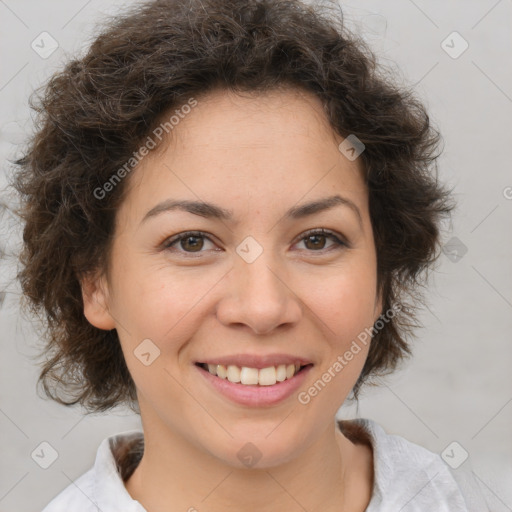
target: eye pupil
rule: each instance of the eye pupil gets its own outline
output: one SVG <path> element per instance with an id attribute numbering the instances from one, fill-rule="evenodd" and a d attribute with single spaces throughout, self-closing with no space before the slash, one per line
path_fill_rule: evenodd
<path id="1" fill-rule="evenodd" d="M 313 234 L 315 235 L 311 235 L 306 238 L 306 245 L 307 247 L 307 242 L 313 240 L 313 248 L 323 248 L 323 245 L 325 245 L 325 235 L 321 234 Z M 318 244 L 319 240 L 319 239 L 323 239 L 324 244 Z M 321 247 L 319 246 L 322 245 Z"/>
<path id="2" fill-rule="evenodd" d="M 182 248 L 186 250 L 188 250 L 186 246 L 188 241 L 193 240 L 197 241 L 192 243 L 189 248 L 191 248 L 194 253 L 196 250 L 200 250 L 203 247 L 204 241 L 202 237 L 194 236 L 188 236 L 181 241 Z M 201 241 L 198 244 L 197 240 Z"/>

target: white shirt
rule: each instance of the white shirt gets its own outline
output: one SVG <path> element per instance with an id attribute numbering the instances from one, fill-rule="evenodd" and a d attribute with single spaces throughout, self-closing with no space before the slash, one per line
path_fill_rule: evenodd
<path id="1" fill-rule="evenodd" d="M 467 460 L 458 470 L 452 470 L 439 455 L 396 435 L 389 435 L 376 422 L 366 419 L 351 420 L 362 426 L 369 436 L 373 449 L 374 471 L 374 482 L 371 500 L 365 512 L 490 512 L 479 490 L 478 485 L 470 473 Z M 130 439 L 144 437 L 141 431 L 128 431 L 104 439 L 98 449 L 94 466 L 67 487 L 48 504 L 42 512 L 147 512 L 141 504 L 130 496 L 125 487 L 112 450 L 112 445 L 125 442 Z"/>

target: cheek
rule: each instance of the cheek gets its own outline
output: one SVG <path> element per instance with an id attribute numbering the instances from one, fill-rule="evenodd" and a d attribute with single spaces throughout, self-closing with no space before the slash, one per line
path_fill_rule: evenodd
<path id="1" fill-rule="evenodd" d="M 116 297 L 114 301 L 116 317 L 121 325 L 125 326 L 125 332 L 121 333 L 123 345 L 133 350 L 143 339 L 150 338 L 162 351 L 177 350 L 190 337 L 197 328 L 197 319 L 222 275 L 221 271 L 205 272 L 199 268 L 171 269 L 160 264 L 158 266 L 139 263 L 135 259 L 126 262 L 118 267 L 117 278 Z M 172 340 L 171 346 L 168 340 Z"/>
<path id="2" fill-rule="evenodd" d="M 356 337 L 367 328 L 371 328 L 373 324 L 375 315 L 376 285 L 375 273 L 371 267 L 359 268 L 354 267 L 333 272 L 328 279 L 323 281 L 319 286 L 310 285 L 308 295 L 308 304 L 325 325 L 328 338 L 340 349 Z"/>
<path id="3" fill-rule="evenodd" d="M 146 268 L 145 272 L 137 273 L 136 266 L 124 266 L 124 275 L 116 292 L 116 311 L 118 315 L 119 324 L 127 328 L 118 330 L 125 360 L 139 393 L 143 393 L 145 401 L 166 403 L 170 400 L 177 403 L 182 399 L 181 389 L 174 378 L 178 375 L 176 366 L 182 349 L 198 328 L 198 314 L 201 309 L 201 299 L 212 286 L 211 279 L 197 280 L 167 272 L 161 268 Z"/>
<path id="4" fill-rule="evenodd" d="M 323 327 L 325 343 L 318 375 L 309 388 L 302 390 L 303 394 L 299 396 L 300 403 L 307 404 L 314 399 L 316 404 L 315 409 L 324 411 L 328 415 L 335 414 L 355 384 L 365 363 L 371 343 L 371 332 L 375 316 L 375 280 L 369 270 L 365 275 L 355 272 L 340 273 L 328 281 L 328 285 L 313 289 L 309 304 L 315 314 L 321 321 L 316 324 Z"/>

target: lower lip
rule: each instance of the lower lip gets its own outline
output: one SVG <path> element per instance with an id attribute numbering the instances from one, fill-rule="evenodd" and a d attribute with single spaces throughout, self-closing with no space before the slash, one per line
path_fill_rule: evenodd
<path id="1" fill-rule="evenodd" d="M 239 383 L 232 383 L 226 379 L 222 379 L 213 375 L 208 371 L 194 364 L 195 367 L 211 386 L 223 395 L 238 404 L 254 407 L 261 407 L 274 405 L 288 398 L 301 386 L 313 365 L 306 366 L 292 378 L 269 386 L 251 385 L 246 385 Z"/>

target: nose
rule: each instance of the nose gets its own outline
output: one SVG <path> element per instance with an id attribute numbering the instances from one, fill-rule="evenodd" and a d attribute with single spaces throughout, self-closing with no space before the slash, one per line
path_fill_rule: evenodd
<path id="1" fill-rule="evenodd" d="M 217 311 L 217 317 L 220 322 L 229 327 L 238 326 L 245 326 L 257 334 L 266 334 L 282 326 L 290 326 L 297 323 L 301 318 L 303 309 L 301 301 L 294 291 L 293 286 L 287 278 L 288 274 L 264 251 L 254 262 L 248 263 L 241 258 L 237 259 L 227 277 L 225 292 L 218 304 Z"/>

